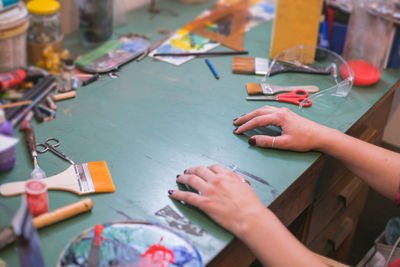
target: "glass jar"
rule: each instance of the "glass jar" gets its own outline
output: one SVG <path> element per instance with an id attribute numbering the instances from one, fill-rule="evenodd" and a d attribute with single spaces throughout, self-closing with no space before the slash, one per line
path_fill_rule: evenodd
<path id="1" fill-rule="evenodd" d="M 42 57 L 43 51 L 46 46 L 51 46 L 55 52 L 61 52 L 63 45 L 62 47 L 63 36 L 61 32 L 61 26 L 60 5 L 58 1 L 52 0 L 30 0 L 27 5 L 28 10 L 31 15 L 27 38 L 28 48 L 28 55 L 31 62 L 35 63 Z"/>
<path id="2" fill-rule="evenodd" d="M 27 41 L 31 43 L 40 44 L 48 44 L 59 41 L 62 36 L 61 33 L 61 21 L 59 9 L 60 5 L 57 1 L 51 0 L 31 0 L 27 6 L 28 10 L 31 14 L 30 25 L 28 31 L 28 37 Z"/>
<path id="3" fill-rule="evenodd" d="M 101 44 L 111 38 L 113 30 L 113 0 L 77 0 L 79 10 L 80 24 L 80 29 L 82 40 L 84 46 L 92 48 L 97 46 Z"/>

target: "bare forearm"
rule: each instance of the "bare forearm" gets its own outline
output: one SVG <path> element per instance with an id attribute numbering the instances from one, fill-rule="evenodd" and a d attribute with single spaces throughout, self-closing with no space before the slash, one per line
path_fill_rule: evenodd
<path id="1" fill-rule="evenodd" d="M 377 191 L 393 201 L 399 188 L 400 178 L 400 154 L 379 147 L 344 134 L 338 131 L 327 128 L 324 128 L 321 135 L 321 141 L 319 150 L 338 159 L 344 163 L 347 168 Z"/>
<path id="2" fill-rule="evenodd" d="M 325 266 L 322 262 L 313 255 L 313 253 L 300 243 L 286 228 L 270 210 L 266 209 L 263 213 L 253 217 L 246 221 L 246 223 L 242 230 L 235 234 L 248 246 L 264 266 Z"/>

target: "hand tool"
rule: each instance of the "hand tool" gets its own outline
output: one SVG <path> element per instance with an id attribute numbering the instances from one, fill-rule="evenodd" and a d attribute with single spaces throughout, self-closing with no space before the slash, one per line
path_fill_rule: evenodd
<path id="1" fill-rule="evenodd" d="M 281 102 L 294 104 L 297 105 L 304 107 L 308 107 L 312 105 L 312 101 L 308 97 L 308 92 L 304 90 L 296 90 L 291 92 L 274 96 L 256 96 L 246 97 L 246 100 L 253 100 L 258 101 L 269 100 Z"/>
<path id="2" fill-rule="evenodd" d="M 26 141 L 33 161 L 34 167 L 33 171 L 31 173 L 31 178 L 34 179 L 41 179 L 46 177 L 46 173 L 39 167 L 37 160 L 36 142 L 34 132 L 32 125 L 28 122 L 25 126 L 24 129 Z"/>
<path id="3" fill-rule="evenodd" d="M 36 151 L 39 153 L 44 153 L 48 151 L 50 151 L 58 156 L 63 159 L 67 161 L 71 164 L 74 165 L 75 163 L 67 156 L 60 151 L 55 148 L 60 145 L 60 141 L 56 138 L 53 137 L 46 139 L 44 143 L 40 143 L 36 145 Z"/>
<path id="4" fill-rule="evenodd" d="M 272 95 L 278 93 L 289 92 L 294 91 L 300 89 L 304 90 L 310 93 L 315 93 L 319 91 L 319 87 L 312 85 L 290 86 L 280 86 L 268 83 L 247 83 L 246 85 L 247 93 L 250 95 L 257 95 L 261 94 L 266 95 Z"/>
<path id="5" fill-rule="evenodd" d="M 272 76 L 276 74 L 289 72 L 300 73 L 316 74 L 329 75 L 331 72 L 331 67 L 323 68 L 312 67 L 304 64 L 298 65 L 290 62 L 276 61 L 272 64 L 270 60 L 266 58 L 261 58 L 241 57 L 235 56 L 237 57 L 233 57 L 232 64 L 232 73 L 237 74 L 243 74 L 260 75 L 264 76 L 268 74 L 269 70 L 269 76 Z"/>
<path id="6" fill-rule="evenodd" d="M 0 91 L 4 91 L 9 88 L 11 88 L 22 83 L 25 80 L 26 76 L 26 71 L 22 69 L 19 69 L 14 71 L 0 74 Z"/>
<path id="7" fill-rule="evenodd" d="M 54 81 L 44 89 L 32 102 L 32 103 L 27 106 L 17 115 L 15 117 L 11 122 L 14 127 L 31 109 L 32 109 L 44 99 L 56 86 L 56 82 Z"/>
<path id="8" fill-rule="evenodd" d="M 51 86 L 53 86 L 53 84 L 56 80 L 54 76 L 50 75 L 49 75 L 42 78 L 35 84 L 35 86 L 25 92 L 24 92 L 23 96 L 20 100 L 20 101 L 24 101 L 29 100 L 33 101 L 45 90 Z M 23 111 L 24 107 L 20 106 L 21 107 L 16 107 L 5 110 L 6 116 L 8 120 L 12 120 L 13 118 L 17 116 Z"/>
<path id="9" fill-rule="evenodd" d="M 79 195 L 94 193 L 115 192 L 115 187 L 113 183 L 112 178 L 105 161 L 99 161 L 95 162 L 90 162 L 72 165 L 62 172 L 47 178 L 40 180 L 45 183 L 48 190 L 63 190 L 73 192 Z M 25 181 L 20 181 L 18 182 L 4 183 L 0 185 L 0 195 L 6 197 L 17 195 L 25 192 Z"/>

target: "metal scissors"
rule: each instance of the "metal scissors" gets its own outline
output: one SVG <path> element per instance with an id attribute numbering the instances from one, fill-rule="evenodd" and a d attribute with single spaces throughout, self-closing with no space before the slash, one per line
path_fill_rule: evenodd
<path id="1" fill-rule="evenodd" d="M 308 107 L 312 105 L 312 101 L 308 98 L 309 94 L 307 91 L 300 89 L 287 93 L 281 94 L 274 96 L 255 96 L 247 97 L 246 100 L 253 100 L 257 101 L 268 100 L 276 101 L 298 105 L 304 107 Z"/>
<path id="2" fill-rule="evenodd" d="M 50 151 L 58 156 L 63 159 L 69 162 L 70 164 L 75 165 L 75 163 L 67 156 L 60 151 L 55 148 L 60 145 L 60 141 L 56 138 L 52 137 L 45 140 L 45 142 L 43 143 L 36 144 L 36 151 L 39 153 L 44 153 L 48 151 Z"/>

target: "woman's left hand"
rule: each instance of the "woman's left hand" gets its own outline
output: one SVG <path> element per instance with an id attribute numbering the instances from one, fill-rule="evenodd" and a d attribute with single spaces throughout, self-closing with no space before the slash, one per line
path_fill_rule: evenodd
<path id="1" fill-rule="evenodd" d="M 220 165 L 213 165 L 208 167 L 200 166 L 187 169 L 184 174 L 177 176 L 177 182 L 189 185 L 200 193 L 176 190 L 169 190 L 168 192 L 172 198 L 183 201 L 189 204 L 197 207 L 203 211 L 223 227 L 240 237 L 245 231 L 247 219 L 260 213 L 265 212 L 265 208 L 245 178 L 237 173 L 231 171 Z"/>

